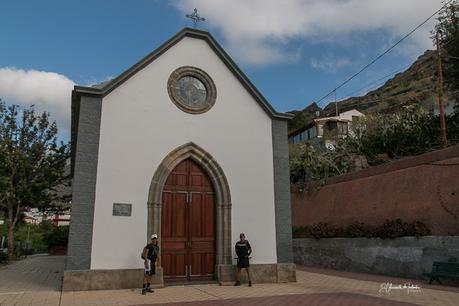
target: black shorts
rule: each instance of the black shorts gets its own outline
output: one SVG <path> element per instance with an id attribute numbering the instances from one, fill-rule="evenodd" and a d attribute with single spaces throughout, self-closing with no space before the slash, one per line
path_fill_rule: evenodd
<path id="1" fill-rule="evenodd" d="M 145 271 L 145 275 L 146 275 L 150 276 L 155 275 L 155 267 L 154 267 L 148 271 Z"/>
<path id="2" fill-rule="evenodd" d="M 147 260 L 147 267 L 145 269 L 145 275 L 151 276 L 155 274 L 155 262 L 152 263 L 150 260 Z"/>
<path id="3" fill-rule="evenodd" d="M 249 258 L 238 258 L 237 263 L 237 267 L 240 268 L 248 268 L 250 267 Z"/>

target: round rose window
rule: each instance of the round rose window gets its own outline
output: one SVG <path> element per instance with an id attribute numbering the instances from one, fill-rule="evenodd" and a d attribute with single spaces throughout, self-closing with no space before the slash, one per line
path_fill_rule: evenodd
<path id="1" fill-rule="evenodd" d="M 203 113 L 209 110 L 214 105 L 216 98 L 216 90 L 215 85 L 209 75 L 199 68 L 186 66 L 187 67 L 180 67 L 173 72 L 169 78 L 168 83 L 168 92 L 171 99 L 177 107 L 186 112 L 196 114 Z"/>

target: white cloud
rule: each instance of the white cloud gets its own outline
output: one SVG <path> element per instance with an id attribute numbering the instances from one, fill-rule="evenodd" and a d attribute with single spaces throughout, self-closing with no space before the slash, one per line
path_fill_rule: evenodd
<path id="1" fill-rule="evenodd" d="M 286 49 L 287 43 L 293 39 L 299 39 L 307 43 L 326 42 L 330 43 L 351 44 L 355 37 L 377 31 L 384 34 L 381 38 L 381 45 L 385 44 L 405 34 L 428 17 L 441 6 L 442 0 L 326 0 L 231 0 L 181 0 L 172 3 L 183 13 L 189 13 L 196 7 L 211 28 L 221 31 L 226 41 L 230 52 L 243 62 L 254 64 L 261 64 L 290 61 L 291 52 Z M 431 19 L 429 23 L 416 32 L 402 47 L 404 52 L 412 56 L 432 47 L 429 32 L 435 20 Z"/>
<path id="2" fill-rule="evenodd" d="M 100 85 L 101 83 L 105 83 L 114 79 L 116 77 L 114 77 L 110 75 L 102 78 L 90 77 L 88 77 L 84 78 L 84 80 L 79 82 L 79 84 L 83 86 L 90 87 L 96 85 Z"/>
<path id="3" fill-rule="evenodd" d="M 344 67 L 351 66 L 352 62 L 348 59 L 344 58 L 338 58 L 333 55 L 329 54 L 327 54 L 319 59 L 313 58 L 311 58 L 310 62 L 312 67 L 317 70 L 319 70 L 326 73 L 331 74 L 335 73 L 338 70 Z"/>
<path id="4" fill-rule="evenodd" d="M 69 138 L 71 103 L 71 92 L 75 83 L 65 76 L 57 73 L 33 70 L 25 70 L 13 68 L 0 68 L 0 98 L 9 103 L 13 103 L 28 107 L 34 103 L 38 111 L 48 111 L 51 115 L 51 119 L 57 122 L 61 137 Z"/>

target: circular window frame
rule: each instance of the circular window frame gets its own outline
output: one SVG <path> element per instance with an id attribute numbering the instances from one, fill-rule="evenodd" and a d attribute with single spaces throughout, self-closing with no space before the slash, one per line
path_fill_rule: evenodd
<path id="1" fill-rule="evenodd" d="M 201 114 L 206 112 L 210 110 L 216 102 L 217 92 L 215 84 L 209 75 L 204 71 L 196 67 L 188 66 L 180 67 L 173 71 L 169 77 L 167 85 L 168 91 L 169 96 L 172 102 L 181 110 L 188 113 L 193 114 Z M 187 105 L 183 103 L 178 95 L 176 90 L 178 81 L 182 78 L 188 76 L 193 77 L 202 82 L 206 89 L 206 97 L 205 101 L 201 104 L 199 108 L 194 108 Z"/>

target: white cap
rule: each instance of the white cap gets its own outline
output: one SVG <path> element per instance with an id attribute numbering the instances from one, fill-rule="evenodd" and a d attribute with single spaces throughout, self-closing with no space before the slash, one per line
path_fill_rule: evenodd
<path id="1" fill-rule="evenodd" d="M 157 234 L 153 234 L 151 237 L 151 239 L 157 239 L 158 237 L 158 235 Z"/>

